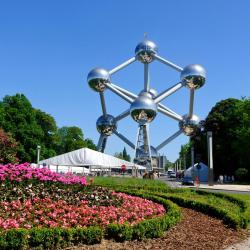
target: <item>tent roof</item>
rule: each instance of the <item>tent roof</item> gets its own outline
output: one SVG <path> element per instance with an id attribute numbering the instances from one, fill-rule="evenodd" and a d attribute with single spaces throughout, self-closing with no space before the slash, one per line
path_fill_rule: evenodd
<path id="1" fill-rule="evenodd" d="M 113 156 L 109 155 L 96 151 L 92 150 L 88 148 L 83 148 L 74 151 L 53 157 L 45 160 L 39 161 L 39 164 L 47 163 L 45 164 L 49 165 L 72 166 L 85 166 L 106 167 L 119 168 L 123 165 L 124 165 L 128 168 L 133 168 L 131 167 L 135 166 L 139 169 L 145 169 L 145 167 L 136 164 L 123 160 L 117 158 Z"/>

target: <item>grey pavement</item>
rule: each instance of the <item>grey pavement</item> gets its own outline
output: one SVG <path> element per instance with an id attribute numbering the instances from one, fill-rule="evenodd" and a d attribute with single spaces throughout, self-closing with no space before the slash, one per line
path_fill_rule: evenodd
<path id="1" fill-rule="evenodd" d="M 226 248 L 225 250 L 249 250 L 250 248 L 250 238 L 249 238 L 245 240 L 239 243 L 238 243 Z"/>
<path id="2" fill-rule="evenodd" d="M 182 185 L 180 181 L 176 179 L 172 179 L 167 177 L 160 177 L 159 180 L 161 180 L 167 183 L 170 187 L 177 188 L 198 188 L 204 190 L 216 192 L 222 192 L 238 194 L 250 194 L 250 185 L 246 185 L 228 184 L 220 184 L 216 183 L 212 186 L 210 186 L 207 184 L 205 184 L 201 183 L 200 185 L 188 186 Z"/>

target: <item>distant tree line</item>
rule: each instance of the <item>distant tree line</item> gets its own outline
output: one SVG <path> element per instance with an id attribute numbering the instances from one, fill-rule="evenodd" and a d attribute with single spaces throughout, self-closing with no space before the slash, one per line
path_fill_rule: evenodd
<path id="1" fill-rule="evenodd" d="M 50 115 L 38 109 L 35 109 L 25 95 L 21 94 L 17 94 L 13 96 L 5 96 L 1 102 L 0 100 L 0 163 L 29 162 L 35 162 L 37 154 L 37 146 L 41 145 L 41 159 L 45 159 L 60 154 L 85 147 L 87 147 L 95 150 L 96 146 L 91 139 L 85 139 L 81 128 L 75 126 L 58 128 L 54 118 Z"/>
<path id="2" fill-rule="evenodd" d="M 186 161 L 188 167 L 191 165 L 191 145 L 194 145 L 195 157 L 195 162 L 201 161 L 207 164 L 207 139 L 206 137 L 207 131 L 212 131 L 213 135 L 213 146 L 214 168 L 214 173 L 217 178 L 220 175 L 242 175 L 245 180 L 250 179 L 250 98 L 235 99 L 229 98 L 230 99 L 223 100 L 219 102 L 212 108 L 207 117 L 202 123 L 203 129 L 198 133 L 192 137 L 190 142 L 181 148 L 179 160 L 183 162 Z"/>

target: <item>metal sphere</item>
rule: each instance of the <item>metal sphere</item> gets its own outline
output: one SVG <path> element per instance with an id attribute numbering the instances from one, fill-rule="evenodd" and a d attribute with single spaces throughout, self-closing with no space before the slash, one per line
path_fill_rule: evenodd
<path id="1" fill-rule="evenodd" d="M 206 72 L 204 68 L 200 65 L 196 64 L 192 64 L 187 66 L 182 70 L 181 75 L 181 81 L 184 81 L 189 88 L 192 89 L 197 89 L 203 86 L 205 82 L 206 76 Z"/>
<path id="2" fill-rule="evenodd" d="M 148 63 L 152 62 L 154 58 L 153 55 L 158 53 L 158 49 L 155 43 L 151 41 L 147 40 L 144 40 L 144 41 L 138 44 L 135 49 L 135 53 L 136 57 L 140 62 L 144 63 Z"/>
<path id="3" fill-rule="evenodd" d="M 110 77 L 109 73 L 106 69 L 100 68 L 94 68 L 94 69 L 90 71 L 87 77 L 87 80 L 90 87 L 92 89 L 95 91 L 99 92 L 103 92 L 104 91 L 106 87 L 104 83 L 106 83 L 110 82 Z"/>
<path id="4" fill-rule="evenodd" d="M 154 89 L 150 88 L 152 89 L 149 89 L 149 93 L 151 94 L 152 98 L 155 98 L 158 94 L 158 92 Z"/>
<path id="5" fill-rule="evenodd" d="M 193 115 L 190 119 L 187 114 L 183 117 L 183 121 L 179 122 L 179 126 L 181 130 L 182 129 L 184 134 L 188 136 L 193 136 L 199 129 L 200 128 L 199 123 L 199 118 L 195 115 Z"/>
<path id="6" fill-rule="evenodd" d="M 98 118 L 96 123 L 96 127 L 99 133 L 104 135 L 109 136 L 117 129 L 117 124 L 114 117 L 111 115 L 107 114 L 106 116 L 103 115 Z"/>
<path id="7" fill-rule="evenodd" d="M 150 93 L 146 92 L 142 92 L 138 97 L 131 105 L 130 110 L 130 114 L 133 119 L 141 125 L 152 122 L 155 117 L 156 117 L 157 113 L 157 105 L 152 98 L 152 96 Z"/>

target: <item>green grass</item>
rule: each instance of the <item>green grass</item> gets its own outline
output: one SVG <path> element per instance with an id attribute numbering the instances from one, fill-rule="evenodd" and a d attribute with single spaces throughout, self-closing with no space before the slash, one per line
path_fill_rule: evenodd
<path id="1" fill-rule="evenodd" d="M 167 184 L 161 181 L 157 180 L 139 179 L 135 178 L 119 177 L 95 177 L 94 180 L 94 185 L 98 185 L 108 187 L 127 187 L 133 189 L 144 189 L 154 191 L 162 191 L 167 192 L 171 189 L 170 188 Z"/>
<path id="2" fill-rule="evenodd" d="M 175 189 L 169 187 L 166 183 L 156 180 L 148 180 L 132 178 L 120 177 L 96 177 L 94 180 L 94 184 L 111 188 L 118 191 L 125 191 L 123 192 L 134 190 L 139 191 L 143 193 L 150 193 L 157 196 L 169 199 L 179 205 L 192 208 L 197 210 L 217 217 L 221 219 L 226 223 L 230 224 L 234 227 L 246 227 L 246 223 L 250 228 L 250 195 L 232 195 L 202 191 L 198 191 L 194 190 L 181 188 Z"/>
<path id="3" fill-rule="evenodd" d="M 245 212 L 244 211 L 245 217 L 247 218 L 248 226 L 249 230 L 250 228 L 250 195 L 248 194 L 232 194 L 229 196 L 231 196 L 238 199 L 242 200 L 247 204 L 247 208 Z"/>

